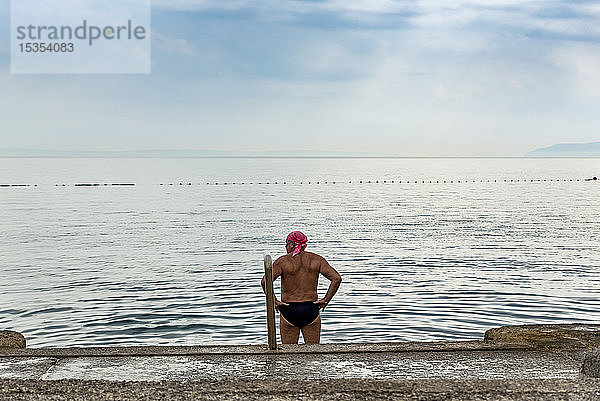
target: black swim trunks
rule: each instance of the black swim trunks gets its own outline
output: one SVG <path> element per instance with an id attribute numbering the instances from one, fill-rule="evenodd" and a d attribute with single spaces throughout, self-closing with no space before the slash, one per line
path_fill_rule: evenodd
<path id="1" fill-rule="evenodd" d="M 313 301 L 306 301 L 304 302 L 286 302 L 290 305 L 288 306 L 283 305 L 279 306 L 279 311 L 288 322 L 299 328 L 303 328 L 313 322 L 319 315 L 319 306 L 313 303 Z"/>

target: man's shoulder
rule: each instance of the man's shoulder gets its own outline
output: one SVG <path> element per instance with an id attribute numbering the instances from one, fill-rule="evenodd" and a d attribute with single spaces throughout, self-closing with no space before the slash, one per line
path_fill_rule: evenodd
<path id="1" fill-rule="evenodd" d="M 274 262 L 275 263 L 283 263 L 291 261 L 292 258 L 295 258 L 290 254 L 286 254 L 277 258 Z M 325 258 L 322 256 L 313 252 L 305 251 L 301 253 L 312 259 L 320 259 L 324 260 Z"/>
<path id="2" fill-rule="evenodd" d="M 321 255 L 311 252 L 304 251 L 304 252 L 309 258 L 314 259 L 324 260 L 324 256 L 323 258 Z"/>
<path id="3" fill-rule="evenodd" d="M 273 262 L 275 263 L 282 263 L 289 259 L 290 254 L 286 254 L 279 257 Z"/>
<path id="4" fill-rule="evenodd" d="M 275 263 L 287 263 L 291 262 L 292 258 L 295 258 L 290 254 L 286 254 L 277 258 L 274 262 Z M 324 258 L 320 255 L 312 252 L 304 251 L 303 250 L 302 254 L 311 259 L 315 259 L 324 260 Z"/>

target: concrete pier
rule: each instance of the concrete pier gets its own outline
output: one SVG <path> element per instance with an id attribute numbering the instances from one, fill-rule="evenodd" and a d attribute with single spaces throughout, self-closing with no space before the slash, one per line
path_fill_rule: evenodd
<path id="1" fill-rule="evenodd" d="M 0 349 L 0 399 L 83 400 L 136 399 L 155 400 L 164 399 L 203 400 L 256 399 L 285 400 L 307 399 L 338 400 L 371 399 L 444 400 L 600 400 L 600 379 L 581 374 L 583 360 L 589 360 L 590 346 L 599 346 L 594 333 L 600 328 L 592 325 L 585 326 L 562 325 L 538 327 L 544 334 L 540 343 L 536 343 L 533 326 L 523 326 L 521 330 L 529 334 L 526 341 L 519 341 L 518 328 L 504 329 L 501 341 L 424 342 L 365 344 L 281 345 L 275 351 L 269 350 L 267 345 L 230 346 L 49 348 L 45 349 Z M 585 336 L 585 341 L 573 341 L 577 335 Z M 568 341 L 556 340 L 560 336 L 566 336 Z M 557 333 L 553 341 L 551 331 Z"/>

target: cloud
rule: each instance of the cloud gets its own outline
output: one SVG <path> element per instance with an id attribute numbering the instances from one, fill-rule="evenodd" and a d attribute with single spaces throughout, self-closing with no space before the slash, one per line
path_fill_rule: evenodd
<path id="1" fill-rule="evenodd" d="M 429 29 L 436 28 L 444 30 L 453 29 L 460 29 L 473 34 L 484 33 L 492 35 L 501 40 L 508 40 L 521 37 L 530 37 L 542 40 L 562 40 L 595 41 L 600 39 L 600 25 L 598 21 L 600 14 L 600 8 L 590 3 L 572 3 L 565 1 L 558 0 L 554 1 L 527 2 L 523 1 L 507 1 L 487 2 L 468 1 L 446 2 L 428 1 L 422 2 L 411 21 L 416 27 Z"/>
<path id="2" fill-rule="evenodd" d="M 166 9 L 180 11 L 196 11 L 221 10 L 232 11 L 252 7 L 258 5 L 257 1 L 234 0 L 225 1 L 215 0 L 153 0 L 152 5 L 155 8 Z"/>
<path id="3" fill-rule="evenodd" d="M 449 2 L 445 0 L 329 0 L 320 1 L 294 0 L 289 1 L 269 0 L 231 1 L 209 0 L 155 0 L 152 5 L 159 10 L 191 11 L 205 21 L 225 21 L 229 19 L 246 24 L 263 24 L 266 32 L 271 29 L 274 35 L 286 35 L 290 32 L 279 28 L 291 29 L 295 27 L 306 32 L 322 30 L 329 32 L 342 32 L 365 33 L 363 37 L 381 35 L 370 31 L 402 32 L 401 41 L 412 40 L 415 46 L 421 46 L 431 51 L 446 51 L 472 53 L 492 51 L 506 45 L 511 46 L 506 42 L 533 39 L 541 42 L 578 41 L 600 41 L 600 7 L 596 2 L 588 1 L 571 2 L 564 0 L 545 0 L 533 2 L 518 0 L 460 0 Z M 320 46 L 318 42 L 312 42 L 316 47 Z M 310 37 L 304 43 L 312 41 Z"/>
<path id="4" fill-rule="evenodd" d="M 369 0 L 282 1 L 268 0 L 153 0 L 153 75 L 146 77 L 27 77 L 32 83 L 28 87 L 24 78 L 11 77 L 0 98 L 6 109 L 0 128 L 3 133 L 20 129 L 24 134 L 13 138 L 14 145 L 26 141 L 52 144 L 47 128 L 60 135 L 55 146 L 96 144 L 104 141 L 136 148 L 142 143 L 148 147 L 244 148 L 289 149 L 291 138 L 303 137 L 302 148 L 342 150 L 365 150 L 433 155 L 470 154 L 517 155 L 537 146 L 539 139 L 557 141 L 576 131 L 584 139 L 594 139 L 598 120 L 595 113 L 600 87 L 598 46 L 588 40 L 598 34 L 595 22 L 600 15 L 600 5 L 591 2 L 472 0 L 421 0 L 417 1 Z M 78 119 L 63 121 L 52 107 L 44 109 L 46 103 L 76 111 Z M 42 123 L 31 120 L 21 110 L 34 111 L 43 116 Z M 54 93 L 62 94 L 58 101 L 48 99 Z"/>
<path id="5" fill-rule="evenodd" d="M 184 38 L 177 38 L 168 36 L 163 33 L 153 29 L 152 35 L 153 41 L 153 45 L 157 47 L 161 51 L 169 53 L 176 53 L 184 55 L 192 55 L 196 53 L 194 45 Z"/>
<path id="6" fill-rule="evenodd" d="M 572 94 L 576 95 L 585 94 L 583 95 L 600 98 L 600 45 L 596 44 L 583 43 L 579 43 L 575 45 L 557 47 L 551 55 L 553 61 L 565 74 L 568 80 Z"/>
<path id="7" fill-rule="evenodd" d="M 231 0 L 227 1 L 217 0 L 154 0 L 152 5 L 159 8 L 183 11 L 209 11 L 213 10 L 236 11 L 244 9 L 250 9 L 264 11 L 277 12 L 286 11 L 292 13 L 312 12 L 317 11 L 379 13 L 379 14 L 400 12 L 411 6 L 412 1 L 378 0 L 327 0 L 323 1 L 299 0 L 279 1 L 281 0 Z"/>

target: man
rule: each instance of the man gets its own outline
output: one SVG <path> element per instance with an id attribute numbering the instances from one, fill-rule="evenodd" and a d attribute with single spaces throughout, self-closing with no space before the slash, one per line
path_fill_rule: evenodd
<path id="1" fill-rule="evenodd" d="M 320 310 L 327 306 L 339 288 L 342 279 L 338 272 L 322 257 L 314 253 L 305 251 L 307 244 L 307 237 L 299 231 L 294 231 L 287 236 L 286 243 L 287 254 L 277 259 L 273 264 L 273 281 L 281 275 L 281 301 L 274 295 L 275 308 L 280 312 L 280 333 L 282 344 L 297 344 L 301 330 L 306 344 L 318 344 L 320 340 L 321 323 Z M 317 290 L 319 274 L 323 275 L 330 280 L 329 288 L 324 298 L 318 300 Z M 264 275 L 261 283 L 264 291 L 266 279 Z"/>

